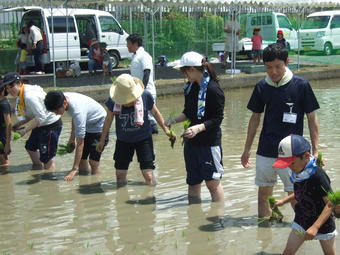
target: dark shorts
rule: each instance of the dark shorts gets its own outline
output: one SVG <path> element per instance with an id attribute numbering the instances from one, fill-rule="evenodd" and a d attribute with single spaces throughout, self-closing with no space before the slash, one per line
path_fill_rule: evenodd
<path id="1" fill-rule="evenodd" d="M 221 146 L 197 146 L 186 142 L 184 148 L 184 155 L 187 174 L 187 178 L 186 181 L 188 185 L 193 185 L 200 184 L 203 180 L 207 181 L 214 180 L 220 180 L 224 171 L 223 167 L 222 158 L 222 151 Z"/>
<path id="2" fill-rule="evenodd" d="M 32 130 L 31 134 L 26 142 L 25 148 L 31 151 L 35 151 L 39 150 L 40 156 L 40 160 L 42 163 L 46 163 L 50 161 L 56 154 L 58 143 L 59 138 L 62 128 L 62 122 L 60 118 L 58 121 L 49 125 L 35 128 Z"/>
<path id="3" fill-rule="evenodd" d="M 260 50 L 252 50 L 252 54 L 255 55 L 261 55 L 262 51 Z"/>
<path id="4" fill-rule="evenodd" d="M 151 136 L 144 140 L 134 143 L 129 143 L 117 140 L 116 143 L 114 156 L 115 164 L 115 168 L 121 170 L 128 170 L 129 165 L 133 158 L 134 151 L 136 151 L 138 161 L 140 165 L 140 170 L 151 169 L 155 169 L 154 162 L 155 157 L 153 147 L 153 141 Z"/>
<path id="5" fill-rule="evenodd" d="M 81 159 L 84 160 L 88 159 L 100 162 L 101 155 L 102 153 L 97 151 L 96 148 L 97 143 L 100 141 L 101 133 L 88 133 L 86 132 L 84 140 L 84 145 L 82 157 Z M 105 146 L 107 145 L 108 141 L 108 137 L 106 137 L 105 142 Z"/>

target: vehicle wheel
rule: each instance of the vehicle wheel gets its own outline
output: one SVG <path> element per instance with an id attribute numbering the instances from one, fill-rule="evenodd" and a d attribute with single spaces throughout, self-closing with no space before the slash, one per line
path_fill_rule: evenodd
<path id="1" fill-rule="evenodd" d="M 111 51 L 109 53 L 111 57 L 112 63 L 112 68 L 117 68 L 119 64 L 119 58 L 117 54 L 115 52 Z"/>
<path id="2" fill-rule="evenodd" d="M 324 55 L 327 55 L 328 56 L 332 54 L 333 52 L 333 48 L 331 43 L 326 43 L 324 46 Z"/>

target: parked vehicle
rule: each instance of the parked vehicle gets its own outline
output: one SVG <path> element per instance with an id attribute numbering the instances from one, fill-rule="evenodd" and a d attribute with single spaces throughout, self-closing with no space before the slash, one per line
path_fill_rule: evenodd
<path id="1" fill-rule="evenodd" d="M 302 25 L 300 30 L 301 42 L 301 50 L 306 51 L 310 50 L 323 51 L 325 55 L 331 55 L 335 49 L 340 49 L 340 10 L 336 10 L 334 11 L 328 11 L 316 12 L 308 15 L 306 19 Z"/>
<path id="2" fill-rule="evenodd" d="M 298 50 L 298 38 L 297 31 L 293 28 L 291 23 L 287 16 L 283 13 L 271 12 L 266 12 L 262 13 L 253 13 L 247 14 L 246 23 L 246 37 L 251 38 L 253 34 L 253 29 L 256 27 L 260 27 L 261 29 L 260 33 L 266 42 L 270 43 L 274 43 L 277 39 L 277 31 L 282 29 L 285 38 L 288 43 L 289 49 L 294 50 Z"/>
<path id="3" fill-rule="evenodd" d="M 289 49 L 294 50 L 298 50 L 298 38 L 297 31 L 293 28 L 291 23 L 287 16 L 283 13 L 271 12 L 265 12 L 261 13 L 252 13 L 246 14 L 245 19 L 245 34 L 246 36 L 239 41 L 239 54 L 245 54 L 249 56 L 251 54 L 252 46 L 251 38 L 255 27 L 260 27 L 261 29 L 260 33 L 263 38 L 263 48 L 272 43 L 276 42 L 277 36 L 277 31 L 282 29 L 285 38 L 288 43 Z M 213 51 L 220 51 L 222 48 L 224 51 L 224 43 L 213 43 Z"/>
<path id="4" fill-rule="evenodd" d="M 42 59 L 44 64 L 50 66 L 53 61 L 53 54 L 52 45 L 54 48 L 54 60 L 57 62 L 77 61 L 82 62 L 88 62 L 88 48 L 90 45 L 91 39 L 96 38 L 101 42 L 105 42 L 113 63 L 113 67 L 117 67 L 120 60 L 131 57 L 126 45 L 126 39 L 128 35 L 123 29 L 119 23 L 109 12 L 90 9 L 76 9 L 54 8 L 52 13 L 50 8 L 45 8 L 32 6 L 30 7 L 19 7 L 7 9 L 5 11 L 20 11 L 24 12 L 21 22 L 21 27 L 25 26 L 31 21 L 41 29 L 44 42 L 44 53 Z M 31 57 L 28 61 L 28 65 L 35 63 Z M 52 27 L 52 16 L 53 18 L 53 30 Z"/>

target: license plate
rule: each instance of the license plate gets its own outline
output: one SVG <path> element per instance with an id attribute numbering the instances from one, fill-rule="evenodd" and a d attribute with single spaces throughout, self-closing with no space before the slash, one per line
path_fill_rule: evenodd
<path id="1" fill-rule="evenodd" d="M 305 51 L 311 50 L 311 47 L 309 46 L 304 46 L 303 49 Z"/>

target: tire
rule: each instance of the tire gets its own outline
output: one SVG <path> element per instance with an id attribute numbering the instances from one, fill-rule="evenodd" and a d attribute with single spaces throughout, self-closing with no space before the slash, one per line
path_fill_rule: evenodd
<path id="1" fill-rule="evenodd" d="M 331 43 L 327 42 L 326 44 L 325 42 L 324 48 L 324 52 L 323 50 L 324 55 L 328 55 L 326 56 L 332 55 L 333 51 L 333 48 Z"/>
<path id="2" fill-rule="evenodd" d="M 118 67 L 119 63 L 119 58 L 116 52 L 110 51 L 109 53 L 111 57 L 112 63 L 112 67 L 113 69 Z"/>

